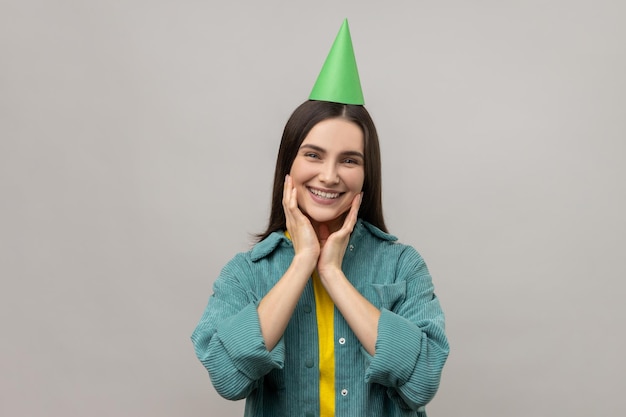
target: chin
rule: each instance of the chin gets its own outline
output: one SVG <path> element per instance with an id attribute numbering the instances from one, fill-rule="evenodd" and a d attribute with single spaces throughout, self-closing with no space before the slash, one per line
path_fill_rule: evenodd
<path id="1" fill-rule="evenodd" d="M 347 214 L 348 210 L 340 212 L 328 213 L 321 213 L 317 210 L 314 209 L 306 214 L 309 219 L 314 222 L 319 223 L 332 223 L 342 219 Z"/>

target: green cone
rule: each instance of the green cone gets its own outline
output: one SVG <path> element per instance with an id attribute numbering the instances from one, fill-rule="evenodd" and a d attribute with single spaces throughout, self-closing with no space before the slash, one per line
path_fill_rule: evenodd
<path id="1" fill-rule="evenodd" d="M 363 105 L 364 101 L 357 67 L 348 25 L 347 19 L 345 19 L 333 44 L 315 84 L 309 98 L 310 100 L 325 101 L 346 104 Z"/>

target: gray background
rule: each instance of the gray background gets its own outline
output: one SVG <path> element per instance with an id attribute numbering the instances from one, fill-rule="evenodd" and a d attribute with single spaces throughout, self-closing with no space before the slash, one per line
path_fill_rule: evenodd
<path id="1" fill-rule="evenodd" d="M 65 1 L 1 0 L 0 7 L 0 415 L 9 416 L 240 416 L 243 404 L 220 399 L 195 356 L 189 338 L 209 296 L 211 284 L 228 258 L 250 246 L 250 234 L 263 230 L 268 213 L 272 172 L 280 135 L 291 110 L 306 99 L 344 16 L 349 19 L 367 105 L 377 124 L 382 142 L 385 210 L 390 231 L 419 250 L 428 262 L 447 316 L 452 351 L 438 395 L 428 410 L 431 416 L 624 416 L 625 362 L 624 357 L 626 213 L 626 4 L 622 1 L 445 1 L 335 2 L 143 0 Z"/>

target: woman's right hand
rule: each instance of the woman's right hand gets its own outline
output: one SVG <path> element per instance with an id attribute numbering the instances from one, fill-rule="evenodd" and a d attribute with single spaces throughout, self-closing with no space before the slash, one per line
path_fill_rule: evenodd
<path id="1" fill-rule="evenodd" d="M 297 192 L 289 175 L 286 175 L 283 194 L 283 206 L 285 214 L 287 227 L 295 252 L 295 256 L 285 273 L 259 303 L 258 312 L 261 331 L 267 350 L 271 351 L 279 342 L 287 326 L 300 297 L 317 263 L 320 253 L 320 246 L 314 228 L 309 220 L 298 207 L 297 198 Z"/>
<path id="2" fill-rule="evenodd" d="M 320 253 L 320 246 L 317 235 L 310 221 L 302 212 L 298 207 L 297 196 L 297 190 L 293 185 L 293 181 L 290 175 L 286 175 L 285 179 L 283 195 L 283 208 L 285 213 L 287 229 L 290 235 L 295 252 L 295 257 L 303 260 L 306 264 L 311 266 L 311 273 L 316 266 Z"/>

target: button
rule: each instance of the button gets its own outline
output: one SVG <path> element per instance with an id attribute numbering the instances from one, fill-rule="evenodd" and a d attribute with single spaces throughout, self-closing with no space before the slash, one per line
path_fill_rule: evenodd
<path id="1" fill-rule="evenodd" d="M 352 251 L 354 250 L 354 245 L 350 244 L 352 245 L 349 245 L 349 250 Z"/>
<path id="2" fill-rule="evenodd" d="M 313 359 L 307 359 L 305 362 L 305 366 L 308 368 L 312 368 L 314 366 L 314 362 Z"/>
<path id="3" fill-rule="evenodd" d="M 341 390 L 341 395 L 344 396 L 344 397 L 348 395 L 348 390 L 344 388 L 344 389 Z"/>
<path id="4" fill-rule="evenodd" d="M 338 339 L 340 345 L 344 345 L 346 342 L 345 338 L 341 337 L 340 339 L 339 337 L 339 341 Z"/>
<path id="5" fill-rule="evenodd" d="M 303 306 L 303 309 L 305 313 L 309 313 L 313 310 L 312 309 L 311 305 L 307 304 Z"/>

